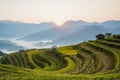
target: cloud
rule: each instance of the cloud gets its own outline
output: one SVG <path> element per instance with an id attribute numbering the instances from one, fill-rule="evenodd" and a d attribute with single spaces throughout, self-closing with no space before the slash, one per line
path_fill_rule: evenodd
<path id="1" fill-rule="evenodd" d="M 36 41 L 32 41 L 20 40 L 16 38 L 12 38 L 14 39 L 8 39 L 13 43 L 14 43 L 19 46 L 22 46 L 28 49 L 37 48 L 47 48 L 51 46 L 53 45 L 45 45 L 48 43 L 52 43 L 52 40 L 48 40 Z M 38 46 L 41 44 L 45 44 L 42 46 Z"/>

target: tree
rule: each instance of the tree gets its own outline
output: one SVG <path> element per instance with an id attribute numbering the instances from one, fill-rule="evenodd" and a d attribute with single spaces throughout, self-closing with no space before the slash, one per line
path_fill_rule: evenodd
<path id="1" fill-rule="evenodd" d="M 106 33 L 105 36 L 107 37 L 111 37 L 112 33 Z"/>

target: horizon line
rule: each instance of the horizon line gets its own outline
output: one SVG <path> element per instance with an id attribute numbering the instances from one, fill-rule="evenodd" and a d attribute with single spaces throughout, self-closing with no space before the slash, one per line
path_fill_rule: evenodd
<path id="1" fill-rule="evenodd" d="M 34 22 L 29 22 L 20 20 L 16 20 L 4 19 L 0 19 L 0 21 L 6 21 L 17 22 L 29 24 L 37 24 L 46 23 L 50 23 L 57 24 L 57 22 L 53 21 L 46 21 Z M 75 21 L 73 22 L 81 21 L 90 23 L 94 23 L 94 22 L 98 23 L 102 23 L 106 21 L 120 21 L 120 19 L 111 19 L 99 21 L 92 21 L 82 20 L 78 19 L 80 20 L 70 20 L 72 19 L 64 21 L 61 25 L 69 21 Z"/>

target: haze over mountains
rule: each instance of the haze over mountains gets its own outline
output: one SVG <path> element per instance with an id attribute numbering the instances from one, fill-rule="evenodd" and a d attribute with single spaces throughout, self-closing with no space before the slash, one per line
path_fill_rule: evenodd
<path id="1" fill-rule="evenodd" d="M 38 24 L 32 24 L 20 22 L 10 21 L 0 21 L 0 50 L 9 50 L 13 51 L 21 49 L 27 49 L 26 43 L 28 44 L 28 48 L 32 48 L 36 47 L 40 48 L 41 47 L 46 47 L 54 45 L 59 45 L 57 46 L 64 45 L 76 44 L 76 43 L 91 39 L 95 39 L 95 35 L 101 33 L 105 33 L 110 32 L 114 34 L 120 33 L 120 21 L 111 20 L 100 23 L 96 22 L 87 22 L 79 20 L 80 21 L 68 21 L 64 23 L 64 24 L 60 26 L 56 26 L 55 23 L 49 22 L 45 22 Z M 22 46 L 19 42 L 23 43 L 20 41 L 24 41 L 24 43 Z M 11 49 L 12 46 L 14 49 Z M 14 48 L 15 46 L 16 48 Z M 13 39 L 15 40 L 12 40 Z"/>
<path id="2" fill-rule="evenodd" d="M 29 41 L 29 40 L 31 41 L 36 40 L 34 41 L 39 40 L 53 40 L 53 44 L 69 44 L 73 43 L 72 44 L 82 41 L 91 39 L 95 39 L 95 35 L 101 33 L 105 33 L 110 32 L 116 34 L 120 32 L 120 21 L 116 21 L 110 20 L 112 21 L 106 21 L 102 23 L 99 23 L 95 22 L 91 23 L 83 21 L 69 21 L 65 22 L 62 26 L 58 27 L 56 27 L 42 31 L 37 32 L 29 35 L 23 38 L 24 39 Z"/>
<path id="3" fill-rule="evenodd" d="M 35 24 L 31 23 L 30 25 L 30 23 L 26 23 L 15 21 L 6 20 L 2 20 L 1 22 L 0 20 L 0 37 L 8 38 L 23 37 L 29 35 L 29 34 L 44 30 L 51 28 L 55 27 L 54 26 L 54 23 L 50 22 L 44 22 L 39 24 Z"/>

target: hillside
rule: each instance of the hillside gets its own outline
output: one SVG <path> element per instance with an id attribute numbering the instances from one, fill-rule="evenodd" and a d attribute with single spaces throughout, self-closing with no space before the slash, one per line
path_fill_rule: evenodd
<path id="1" fill-rule="evenodd" d="M 0 52 L 0 56 L 4 56 L 2 55 L 6 54 L 1 51 Z"/>
<path id="2" fill-rule="evenodd" d="M 0 80 L 120 80 L 120 34 L 116 35 L 112 35 L 111 37 L 106 37 L 105 39 L 99 40 L 91 40 L 74 45 L 65 46 L 56 48 L 36 49 L 25 50 L 21 50 L 18 52 L 13 53 L 5 55 L 1 58 L 0 59 Z"/>

